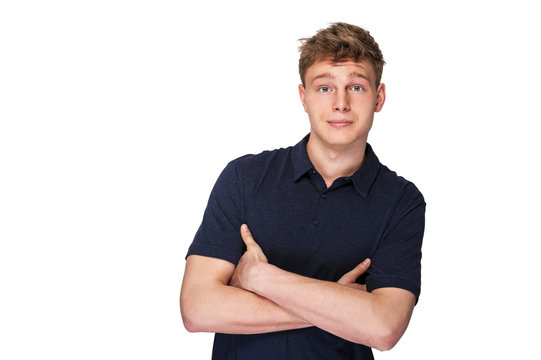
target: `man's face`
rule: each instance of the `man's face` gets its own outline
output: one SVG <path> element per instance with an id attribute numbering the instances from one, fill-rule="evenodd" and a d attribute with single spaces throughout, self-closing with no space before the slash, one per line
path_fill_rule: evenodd
<path id="1" fill-rule="evenodd" d="M 374 113 L 380 111 L 385 100 L 385 86 L 381 83 L 376 89 L 374 67 L 367 61 L 358 62 L 348 61 L 334 63 L 329 60 L 321 60 L 316 62 L 308 68 L 305 74 L 305 81 L 306 87 L 299 85 L 300 98 L 309 117 L 311 126 L 311 140 L 326 146 L 337 147 L 359 144 L 366 141 L 373 122 Z"/>

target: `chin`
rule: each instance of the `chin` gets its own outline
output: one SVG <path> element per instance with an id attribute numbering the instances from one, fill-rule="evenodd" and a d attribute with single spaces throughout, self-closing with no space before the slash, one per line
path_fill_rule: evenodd
<path id="1" fill-rule="evenodd" d="M 337 137 L 332 137 L 334 138 L 329 138 L 325 139 L 327 144 L 331 146 L 341 147 L 353 145 L 361 140 L 359 138 Z"/>
<path id="2" fill-rule="evenodd" d="M 364 134 L 357 132 L 345 132 L 341 131 L 343 132 L 338 132 L 333 134 L 329 134 L 327 137 L 328 142 L 338 145 L 345 145 L 357 143 L 361 141 L 366 140 L 367 136 Z"/>
<path id="3" fill-rule="evenodd" d="M 368 131 L 362 131 L 358 128 L 354 128 L 330 129 L 328 128 L 320 129 L 317 127 L 311 129 L 311 133 L 313 137 L 318 138 L 321 143 L 327 146 L 340 147 L 349 146 L 362 143 L 365 143 L 367 139 Z"/>

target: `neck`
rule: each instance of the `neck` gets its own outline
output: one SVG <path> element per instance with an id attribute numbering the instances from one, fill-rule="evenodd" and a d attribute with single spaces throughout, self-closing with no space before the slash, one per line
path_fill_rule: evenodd
<path id="1" fill-rule="evenodd" d="M 367 140 L 363 139 L 351 144 L 336 146 L 326 144 L 318 139 L 311 135 L 307 144 L 307 152 L 311 161 L 326 183 L 329 188 L 337 178 L 351 176 L 360 168 L 364 159 Z"/>

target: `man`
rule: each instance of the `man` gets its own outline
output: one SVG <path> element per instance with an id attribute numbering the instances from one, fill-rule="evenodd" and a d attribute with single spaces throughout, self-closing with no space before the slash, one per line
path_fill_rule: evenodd
<path id="1" fill-rule="evenodd" d="M 384 60 L 378 45 L 366 30 L 344 23 L 336 23 L 302 42 L 299 66 L 302 83 L 299 87 L 300 99 L 310 121 L 311 133 L 295 146 L 242 157 L 229 163 L 220 176 L 213 190 L 201 225 L 189 250 L 180 301 L 183 320 L 188 331 L 216 332 L 212 359 L 373 359 L 371 348 L 386 350 L 393 347 L 405 331 L 420 292 L 420 266 L 425 206 L 424 199 L 415 186 L 380 163 L 367 141 L 375 113 L 382 109 L 385 99 L 385 85 L 380 82 Z"/>

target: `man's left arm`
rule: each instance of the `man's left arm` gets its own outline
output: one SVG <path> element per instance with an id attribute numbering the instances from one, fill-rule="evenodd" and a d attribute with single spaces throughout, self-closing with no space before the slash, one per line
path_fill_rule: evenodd
<path id="1" fill-rule="evenodd" d="M 257 244 L 247 226 L 243 225 L 241 235 L 247 247 L 233 275 L 232 284 L 253 292 L 272 301 L 313 325 L 342 338 L 381 350 L 388 350 L 396 344 L 407 328 L 417 297 L 408 290 L 391 287 L 378 288 L 369 293 L 353 287 L 354 279 L 342 279 L 337 283 L 309 278 L 288 272 L 268 263 L 261 249 Z"/>

